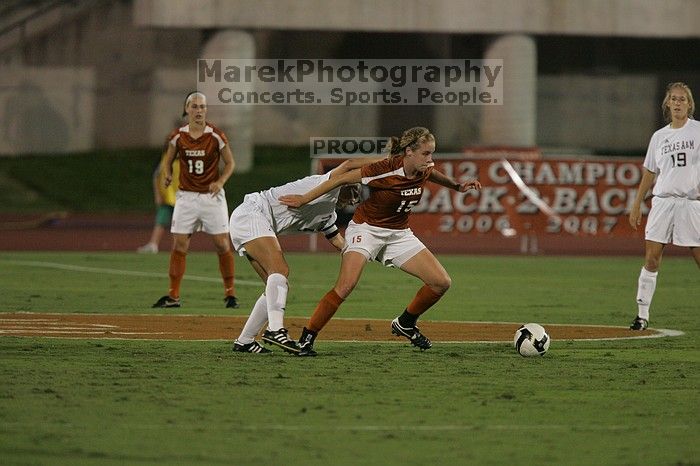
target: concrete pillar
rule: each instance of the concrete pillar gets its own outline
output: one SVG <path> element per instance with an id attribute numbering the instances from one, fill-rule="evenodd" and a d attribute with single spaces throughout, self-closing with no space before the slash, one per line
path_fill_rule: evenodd
<path id="1" fill-rule="evenodd" d="M 537 64 L 536 43 L 532 37 L 521 35 L 505 35 L 495 39 L 487 48 L 483 59 L 503 59 L 503 70 L 504 74 L 503 89 L 504 105 L 498 105 L 483 106 L 480 130 L 482 145 L 501 146 L 531 147 L 536 145 L 536 92 Z"/>
<path id="2" fill-rule="evenodd" d="M 223 130 L 228 137 L 236 164 L 235 172 L 242 173 L 250 171 L 253 165 L 253 127 L 254 107 L 250 105 L 210 105 L 214 100 L 212 95 L 208 100 L 209 106 L 207 118 L 214 124 Z M 223 30 L 214 35 L 203 48 L 200 58 L 213 59 L 217 58 L 228 59 L 236 59 L 255 58 L 255 43 L 252 34 L 243 31 Z"/>

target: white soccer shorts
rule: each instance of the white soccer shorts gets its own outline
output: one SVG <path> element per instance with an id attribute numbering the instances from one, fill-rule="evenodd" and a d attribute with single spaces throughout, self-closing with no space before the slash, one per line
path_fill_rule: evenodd
<path id="1" fill-rule="evenodd" d="M 190 234 L 199 231 L 214 235 L 228 232 L 228 209 L 224 189 L 213 196 L 208 193 L 202 193 L 178 190 L 176 194 L 176 201 L 173 213 L 171 228 L 172 234 Z"/>
<path id="2" fill-rule="evenodd" d="M 653 197 L 652 204 L 645 230 L 645 236 L 646 240 L 667 244 L 671 243 L 678 246 L 687 247 L 700 247 L 700 200 L 692 200 L 674 197 Z"/>
<path id="3" fill-rule="evenodd" d="M 386 266 L 399 268 L 407 261 L 424 249 L 425 245 L 415 236 L 410 228 L 399 230 L 388 229 L 369 225 L 365 223 L 357 224 L 351 221 L 348 226 L 345 233 L 346 245 L 342 253 L 353 251 L 363 254 L 369 260 L 377 260 Z"/>
<path id="4" fill-rule="evenodd" d="M 232 213 L 229 222 L 229 232 L 234 248 L 240 256 L 245 256 L 245 251 L 244 244 L 255 239 L 266 236 L 271 237 L 276 237 L 276 236 L 269 219 L 264 213 L 262 205 L 262 201 L 253 194 L 245 195 L 243 203 L 236 208 Z"/>

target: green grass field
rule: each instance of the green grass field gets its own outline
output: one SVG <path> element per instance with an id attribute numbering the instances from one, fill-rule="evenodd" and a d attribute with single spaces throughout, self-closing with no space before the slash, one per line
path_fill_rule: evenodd
<path id="1" fill-rule="evenodd" d="M 56 211 L 116 213 L 123 212 L 153 212 L 152 172 L 162 152 L 158 149 L 96 151 L 80 154 L 49 156 L 26 156 L 11 158 L 0 157 L 0 198 L 0 213 L 19 213 Z M 260 146 L 254 149 L 254 168 L 249 174 L 234 173 L 225 188 L 229 207 L 240 204 L 245 194 L 267 188 L 307 175 L 310 168 L 309 150 L 305 147 L 297 148 Z"/>
<path id="2" fill-rule="evenodd" d="M 297 358 L 277 352 L 270 356 L 233 354 L 228 341 L 193 342 L 96 340 L 0 337 L 0 464 L 316 465 L 533 464 L 570 465 L 688 465 L 700 463 L 698 412 L 700 380 L 698 269 L 690 257 L 664 259 L 652 312 L 652 327 L 682 330 L 686 335 L 671 338 L 585 342 L 554 341 L 548 354 L 539 359 L 522 359 L 509 344 L 438 344 L 422 353 L 402 343 L 337 343 L 318 338 L 318 358 Z M 453 288 L 424 319 L 625 325 L 632 319 L 640 258 L 500 257 L 441 256 L 453 279 Z M 168 254 L 148 256 L 125 253 L 1 253 L 0 258 L 0 311 L 107 313 L 151 313 L 150 304 L 166 291 Z M 371 263 L 358 287 L 336 316 L 392 319 L 412 297 L 419 284 L 412 277 Z M 308 316 L 319 298 L 332 284 L 340 261 L 336 255 L 289 254 L 291 287 L 287 315 Z M 183 313 L 225 315 L 215 255 L 191 253 L 183 286 Z M 244 315 L 262 289 L 249 265 L 239 259 L 237 263 L 237 293 L 244 306 L 234 313 Z"/>

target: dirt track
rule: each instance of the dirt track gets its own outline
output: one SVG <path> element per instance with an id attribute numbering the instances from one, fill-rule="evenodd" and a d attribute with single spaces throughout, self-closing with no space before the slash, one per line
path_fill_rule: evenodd
<path id="1" fill-rule="evenodd" d="M 239 334 L 246 317 L 234 316 L 129 315 L 69 314 L 0 313 L 0 336 L 35 336 L 65 338 L 112 339 L 213 340 L 232 340 Z M 507 323 L 439 322 L 421 321 L 421 330 L 435 342 L 510 342 L 519 324 Z M 389 321 L 368 319 L 333 319 L 322 333 L 323 340 L 338 341 L 400 341 L 390 333 Z M 637 337 L 641 334 L 622 327 L 566 325 L 546 324 L 546 328 L 553 340 L 620 338 Z M 297 337 L 307 320 L 299 318 L 285 318 L 291 337 Z M 643 336 L 658 334 L 656 330 L 648 329 Z"/>
<path id="2" fill-rule="evenodd" d="M 71 214 L 59 212 L 46 215 L 33 214 L 21 215 L 0 214 L 0 231 L 4 237 L 0 250 L 17 251 L 51 250 L 56 251 L 133 251 L 148 240 L 153 224 L 153 214 Z M 574 242 L 569 236 L 550 236 L 540 239 L 538 254 L 599 255 L 632 255 L 644 257 L 643 239 L 632 240 L 626 237 L 596 237 L 578 236 Z M 508 238 L 494 234 L 465 236 L 460 234 L 434 235 L 420 233 L 419 237 L 434 253 L 487 254 L 512 255 L 521 253 L 521 239 L 516 237 Z M 310 235 L 281 236 L 280 240 L 285 251 L 309 251 Z M 211 239 L 205 234 L 194 234 L 190 251 L 214 251 Z M 687 254 L 687 249 L 669 246 L 663 255 Z M 170 238 L 167 234 L 161 245 L 161 251 L 167 251 L 171 248 Z M 333 248 L 322 239 L 318 244 L 321 251 L 331 252 Z"/>

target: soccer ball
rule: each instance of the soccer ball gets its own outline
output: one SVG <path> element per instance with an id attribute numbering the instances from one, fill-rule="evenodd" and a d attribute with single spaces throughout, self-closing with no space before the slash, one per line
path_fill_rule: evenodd
<path id="1" fill-rule="evenodd" d="M 515 333 L 514 340 L 515 348 L 521 356 L 526 357 L 542 356 L 546 353 L 550 345 L 551 340 L 549 336 L 541 325 L 534 323 L 523 324 Z"/>

